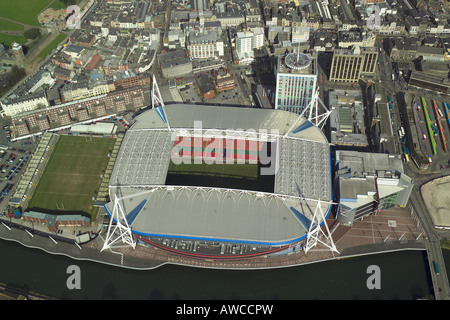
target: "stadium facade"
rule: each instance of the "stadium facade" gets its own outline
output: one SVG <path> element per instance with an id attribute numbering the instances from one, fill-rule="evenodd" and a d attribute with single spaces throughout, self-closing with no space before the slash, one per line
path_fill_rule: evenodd
<path id="1" fill-rule="evenodd" d="M 329 143 L 320 129 L 304 118 L 287 111 L 233 107 L 176 104 L 149 110 L 136 117 L 134 122 L 125 135 L 111 176 L 109 189 L 111 201 L 104 206 L 112 219 L 104 248 L 125 243 L 133 246 L 137 244 L 152 246 L 190 256 L 217 259 L 231 259 L 273 254 L 284 254 L 300 249 L 308 249 L 320 242 L 325 244 L 327 225 L 323 223 L 333 207 L 330 150 Z M 244 164 L 258 163 L 258 177 L 272 176 L 260 183 L 271 183 L 270 192 L 243 188 L 245 177 L 238 177 L 234 186 L 202 185 L 196 176 L 191 176 L 181 184 L 167 184 L 169 166 L 175 162 L 199 162 L 206 166 L 212 163 Z M 329 248 L 335 249 L 332 239 Z"/>

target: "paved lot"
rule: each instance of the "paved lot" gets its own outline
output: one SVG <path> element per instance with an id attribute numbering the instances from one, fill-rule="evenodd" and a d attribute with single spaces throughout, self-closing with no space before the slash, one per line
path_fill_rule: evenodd
<path id="1" fill-rule="evenodd" d="M 114 250 L 119 254 L 123 254 L 121 262 L 126 265 L 128 261 L 136 261 L 133 259 L 144 259 L 140 263 L 144 264 L 149 260 L 155 262 L 181 264 L 213 268 L 269 268 L 283 266 L 296 265 L 317 262 L 321 260 L 333 259 L 340 256 L 364 254 L 410 248 L 425 250 L 422 232 L 410 208 L 390 208 L 375 216 L 370 216 L 361 221 L 355 221 L 352 228 L 337 229 L 333 237 L 340 254 L 331 252 L 320 245 L 312 249 L 306 254 L 302 251 L 287 255 L 271 257 L 272 258 L 260 257 L 236 261 L 215 261 L 208 259 L 196 259 L 182 256 L 163 250 L 138 245 L 135 249 L 125 247 Z M 86 245 L 87 247 L 100 250 L 103 244 L 104 232 L 96 240 Z"/>
<path id="2" fill-rule="evenodd" d="M 409 208 L 391 208 L 375 215 L 366 216 L 362 221 L 360 220 L 354 221 L 352 228 L 337 242 L 338 247 L 342 250 L 358 245 L 366 245 L 380 243 L 384 243 L 388 244 L 394 241 L 413 241 L 423 239 L 424 234 L 416 219 L 414 219 Z"/>
<path id="3" fill-rule="evenodd" d="M 441 226 L 450 227 L 450 197 L 448 196 L 448 192 L 450 189 L 450 175 L 430 181 L 422 186 L 421 191 L 427 210 L 436 226 Z"/>
<path id="4" fill-rule="evenodd" d="M 32 139 L 28 139 L 15 142 L 9 144 L 9 149 L 3 153 L 2 158 L 0 162 L 0 166 L 4 166 L 5 173 L 0 170 L 0 192 L 9 184 L 14 186 L 8 191 L 8 194 L 0 196 L 1 201 L 0 206 L 0 214 L 1 214 L 9 210 L 9 206 L 8 203 L 10 198 L 14 193 L 15 188 L 17 184 L 20 179 L 21 175 L 26 169 L 27 162 L 31 159 L 32 152 L 33 152 L 36 145 L 35 141 Z M 9 157 L 11 154 L 15 155 L 14 160 L 10 163 L 7 159 L 13 159 Z M 11 170 L 16 167 L 16 174 Z M 18 166 L 21 162 L 23 164 L 21 168 Z"/>

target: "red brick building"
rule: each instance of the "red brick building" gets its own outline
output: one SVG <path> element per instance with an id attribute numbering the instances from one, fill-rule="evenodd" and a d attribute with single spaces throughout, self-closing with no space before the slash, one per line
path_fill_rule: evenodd
<path id="1" fill-rule="evenodd" d="M 70 102 L 43 109 L 39 109 L 24 115 L 18 115 L 12 118 L 12 122 L 11 126 L 16 137 L 60 127 L 104 116 L 122 113 L 126 111 L 144 107 L 145 103 L 144 90 L 140 87 L 134 87 L 98 97 L 89 98 Z"/>
<path id="2" fill-rule="evenodd" d="M 205 100 L 210 99 L 215 97 L 215 94 L 214 89 L 215 89 L 214 85 L 208 75 L 203 73 L 196 78 L 198 87 L 201 95 L 202 95 Z"/>
<path id="3" fill-rule="evenodd" d="M 232 75 L 226 69 L 222 69 L 215 72 L 215 87 L 218 92 L 221 92 L 226 91 L 232 89 L 236 87 L 235 81 Z"/>
<path id="4" fill-rule="evenodd" d="M 91 59 L 89 63 L 86 66 L 86 70 L 90 71 L 97 67 L 101 59 L 101 56 L 97 54 L 95 54 Z"/>

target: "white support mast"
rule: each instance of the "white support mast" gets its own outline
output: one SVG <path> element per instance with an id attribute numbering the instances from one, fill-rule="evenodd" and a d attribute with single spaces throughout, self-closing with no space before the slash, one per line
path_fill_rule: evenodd
<path id="1" fill-rule="evenodd" d="M 161 118 L 166 124 L 169 130 L 170 130 L 170 126 L 168 120 L 165 110 L 165 106 L 164 102 L 160 93 L 159 87 L 156 80 L 155 76 L 153 74 L 152 88 L 151 93 L 151 97 L 152 109 L 155 109 Z"/>
<path id="2" fill-rule="evenodd" d="M 305 118 L 313 123 L 317 127 L 322 130 L 328 118 L 333 111 L 334 107 L 330 110 L 326 107 L 322 101 L 319 96 L 319 87 L 317 86 L 313 95 L 310 103 L 303 109 L 301 113 L 297 119 L 292 125 L 290 129 L 288 130 L 284 136 L 285 138 L 293 130 L 301 118 Z M 319 110 L 319 103 L 325 111 L 321 113 Z"/>
<path id="3" fill-rule="evenodd" d="M 314 247 L 319 243 L 320 243 L 329 249 L 318 249 L 315 251 L 328 251 L 330 250 L 334 252 L 339 253 L 334 243 L 324 215 L 321 206 L 321 201 L 319 200 L 315 209 L 314 216 L 311 222 L 310 228 L 309 228 L 306 242 L 304 248 L 306 254 L 310 249 Z M 325 233 L 321 225 L 322 221 L 325 229 Z"/>
<path id="4" fill-rule="evenodd" d="M 136 242 L 133 237 L 131 229 L 126 219 L 126 215 L 121 204 L 120 203 L 121 199 L 116 195 L 114 202 L 114 206 L 111 215 L 106 237 L 102 250 L 121 247 L 130 247 L 135 248 Z"/>
<path id="5" fill-rule="evenodd" d="M 319 86 L 317 86 L 314 93 L 310 103 L 302 112 L 301 115 L 306 118 L 310 121 L 316 126 L 322 129 L 328 118 L 334 108 L 330 111 L 326 107 L 322 101 L 319 96 Z M 325 111 L 320 114 L 319 108 L 319 103 Z M 305 115 L 308 110 L 308 116 Z"/>

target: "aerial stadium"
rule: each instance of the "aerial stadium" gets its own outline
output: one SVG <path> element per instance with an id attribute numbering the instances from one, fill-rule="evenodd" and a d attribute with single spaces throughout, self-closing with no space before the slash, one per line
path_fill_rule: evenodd
<path id="1" fill-rule="evenodd" d="M 119 246 L 152 246 L 187 256 L 216 259 L 239 259 L 261 255 L 283 254 L 302 249 L 307 251 L 320 242 L 332 250 L 337 251 L 327 234 L 328 228 L 325 222 L 333 206 L 332 192 L 330 150 L 329 143 L 320 129 L 304 117 L 282 110 L 200 105 L 173 104 L 148 110 L 136 117 L 134 122 L 125 134 L 110 180 L 109 192 L 111 201 L 104 206 L 111 220 L 103 249 Z"/>

